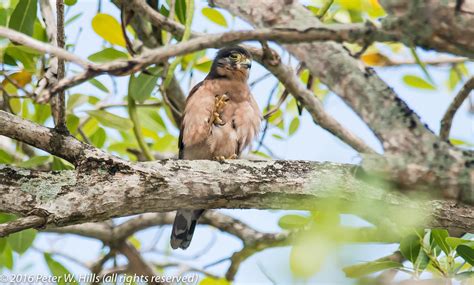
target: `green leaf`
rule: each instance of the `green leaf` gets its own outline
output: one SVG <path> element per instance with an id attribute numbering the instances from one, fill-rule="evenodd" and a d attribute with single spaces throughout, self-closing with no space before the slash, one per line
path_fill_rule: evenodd
<path id="1" fill-rule="evenodd" d="M 54 171 L 69 170 L 73 170 L 74 168 L 74 166 L 70 163 L 58 157 L 53 156 L 52 170 Z"/>
<path id="2" fill-rule="evenodd" d="M 36 66 L 35 55 L 30 53 L 26 52 L 18 46 L 10 46 L 5 49 L 5 54 L 9 56 L 15 60 L 21 62 L 25 70 L 32 72 L 36 71 Z"/>
<path id="3" fill-rule="evenodd" d="M 312 276 L 319 271 L 324 264 L 327 255 L 333 250 L 333 246 L 331 243 L 331 241 L 321 236 L 311 235 L 302 240 L 297 244 L 292 247 L 290 254 L 290 269 L 294 276 L 304 278 L 308 278 Z"/>
<path id="4" fill-rule="evenodd" d="M 64 4 L 68 6 L 72 6 L 76 4 L 77 2 L 77 0 L 64 0 Z"/>
<path id="5" fill-rule="evenodd" d="M 289 128 L 289 133 L 288 131 L 289 136 L 293 135 L 298 129 L 300 124 L 300 121 L 298 117 L 295 117 L 291 122 Z"/>
<path id="6" fill-rule="evenodd" d="M 434 82 L 427 69 L 426 70 L 426 65 L 422 62 L 417 53 L 415 48 L 411 47 L 410 50 L 417 64 L 421 69 L 423 73 L 424 73 L 426 77 L 429 81 L 430 83 L 434 83 Z"/>
<path id="7" fill-rule="evenodd" d="M 215 9 L 206 7 L 202 9 L 202 14 L 206 17 L 211 21 L 219 25 L 225 27 L 229 27 L 225 18 L 221 13 L 221 12 Z"/>
<path id="8" fill-rule="evenodd" d="M 230 285 L 231 283 L 227 280 L 225 278 L 221 278 L 217 279 L 209 276 L 204 278 L 200 281 L 199 285 Z"/>
<path id="9" fill-rule="evenodd" d="M 37 167 L 44 164 L 49 161 L 50 157 L 51 156 L 36 156 L 29 159 L 29 160 L 18 163 L 17 166 L 25 168 L 32 168 Z"/>
<path id="10" fill-rule="evenodd" d="M 385 270 L 390 269 L 398 268 L 402 268 L 403 266 L 401 263 L 388 260 L 382 261 L 376 261 L 368 262 L 347 267 L 343 268 L 344 274 L 345 272 L 346 277 L 353 278 L 359 278 L 366 275 Z"/>
<path id="11" fill-rule="evenodd" d="M 420 250 L 415 262 L 414 263 L 414 269 L 418 272 L 422 272 L 428 265 L 430 261 L 429 257 L 423 249 L 424 248 L 420 248 Z"/>
<path id="12" fill-rule="evenodd" d="M 453 91 L 461 80 L 461 78 L 458 72 L 455 67 L 451 68 L 450 70 L 448 82 L 448 87 L 450 91 Z"/>
<path id="13" fill-rule="evenodd" d="M 175 5 L 175 14 L 179 21 L 183 24 L 185 24 L 186 20 L 186 11 L 187 9 L 186 4 L 186 0 L 176 0 Z"/>
<path id="14" fill-rule="evenodd" d="M 33 114 L 33 120 L 38 123 L 40 124 L 44 124 L 44 123 L 51 115 L 51 108 L 49 104 L 35 104 L 35 110 Z"/>
<path id="15" fill-rule="evenodd" d="M 448 237 L 447 239 L 446 237 L 446 242 L 452 249 L 456 249 L 457 247 L 458 246 L 462 244 L 469 245 L 472 243 L 474 243 L 474 241 L 469 240 L 460 238 L 452 237 Z"/>
<path id="16" fill-rule="evenodd" d="M 5 238 L 0 238 L 0 253 L 1 255 L 6 247 L 7 243 L 7 239 Z"/>
<path id="17" fill-rule="evenodd" d="M 7 152 L 1 149 L 0 150 L 0 163 L 3 164 L 9 164 L 13 162 L 13 156 L 11 155 Z"/>
<path id="18" fill-rule="evenodd" d="M 104 129 L 99 127 L 97 130 L 90 138 L 91 143 L 98 148 L 102 148 L 106 140 L 106 133 Z"/>
<path id="19" fill-rule="evenodd" d="M 44 253 L 44 258 L 47 265 L 52 275 L 56 276 L 58 279 L 57 285 L 75 284 L 78 284 L 68 269 L 67 269 L 61 264 L 57 261 L 52 258 L 50 254 L 46 253 Z"/>
<path id="20" fill-rule="evenodd" d="M 121 26 L 117 20 L 113 16 L 106 14 L 100 13 L 95 15 L 92 21 L 92 27 L 95 32 L 105 40 L 112 44 L 117 45 L 124 47 L 126 46 L 125 40 L 122 33 Z"/>
<path id="21" fill-rule="evenodd" d="M 12 234 L 7 237 L 8 243 L 14 251 L 20 254 L 22 254 L 28 250 L 33 243 L 34 240 L 36 236 L 36 230 L 31 229 L 27 229 L 22 231 Z"/>
<path id="22" fill-rule="evenodd" d="M 469 264 L 474 266 L 474 249 L 466 245 L 462 244 L 461 243 L 458 247 L 457 245 L 456 251 L 458 254 L 460 256 Z"/>
<path id="23" fill-rule="evenodd" d="M 414 235 L 409 235 L 402 239 L 400 243 L 400 251 L 405 258 L 413 263 L 415 263 L 417 259 L 421 247 L 420 243 L 420 239 L 418 236 Z"/>
<path id="24" fill-rule="evenodd" d="M 13 252 L 11 248 L 7 242 L 7 244 L 4 249 L 2 254 L 0 254 L 0 268 L 3 267 L 5 267 L 11 270 L 13 269 Z"/>
<path id="25" fill-rule="evenodd" d="M 64 24 L 66 26 L 77 20 L 78 18 L 82 16 L 83 13 L 81 12 L 77 14 L 66 20 Z"/>
<path id="26" fill-rule="evenodd" d="M 110 92 L 106 86 L 101 83 L 101 82 L 94 78 L 93 78 L 88 81 L 90 83 L 97 88 L 102 91 L 106 93 L 110 93 Z"/>
<path id="27" fill-rule="evenodd" d="M 473 280 L 470 278 L 474 278 L 474 271 L 467 271 L 465 272 L 459 273 L 454 276 L 455 279 L 460 280 Z M 466 283 L 469 284 L 471 283 Z M 464 284 L 463 282 L 462 284 Z"/>
<path id="28" fill-rule="evenodd" d="M 103 50 L 93 54 L 88 57 L 89 60 L 98 63 L 103 63 L 119 59 L 127 59 L 128 55 L 125 53 L 121 51 L 119 51 L 113 48 L 107 48 Z"/>
<path id="29" fill-rule="evenodd" d="M 302 228 L 307 225 L 310 221 L 308 217 L 302 216 L 300 215 L 290 214 L 281 217 L 278 222 L 278 225 L 283 229 L 290 230 Z"/>
<path id="30" fill-rule="evenodd" d="M 87 112 L 89 115 L 95 118 L 104 126 L 112 128 L 119 130 L 128 130 L 132 128 L 132 124 L 130 120 L 113 114 L 106 111 L 98 110 L 92 110 Z"/>
<path id="31" fill-rule="evenodd" d="M 436 88 L 431 84 L 422 78 L 418 76 L 414 75 L 405 75 L 403 78 L 404 83 L 412 87 L 422 89 L 435 90 Z"/>
<path id="32" fill-rule="evenodd" d="M 158 78 L 158 76 L 149 75 L 142 72 L 136 77 L 132 74 L 130 77 L 128 94 L 131 95 L 133 99 L 141 103 L 142 103 L 150 97 L 152 92 L 156 85 Z M 152 74 L 156 74 L 155 72 L 151 71 Z"/>
<path id="33" fill-rule="evenodd" d="M 37 0 L 21 0 L 17 5 L 11 15 L 9 23 L 9 28 L 13 29 L 22 33 L 32 36 L 34 29 L 34 23 L 36 18 L 37 12 Z"/>
<path id="34" fill-rule="evenodd" d="M 431 232 L 431 236 L 434 240 L 436 244 L 440 247 L 443 252 L 447 255 L 451 252 L 451 248 L 447 242 L 446 243 L 446 238 L 450 237 L 449 236 L 449 234 L 447 230 L 445 229 L 432 229 Z"/>
<path id="35" fill-rule="evenodd" d="M 139 250 L 141 248 L 141 244 L 139 240 L 133 235 L 131 236 L 126 240 L 129 242 L 137 249 Z"/>
<path id="36" fill-rule="evenodd" d="M 76 93 L 68 96 L 67 102 L 66 107 L 67 105 L 67 111 L 72 111 L 74 108 L 79 106 L 88 102 L 89 96 L 82 94 Z"/>

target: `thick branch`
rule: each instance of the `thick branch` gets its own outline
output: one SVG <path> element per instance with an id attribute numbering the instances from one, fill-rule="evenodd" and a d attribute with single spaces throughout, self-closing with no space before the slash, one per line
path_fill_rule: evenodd
<path id="1" fill-rule="evenodd" d="M 471 77 L 465 84 L 459 92 L 455 97 L 453 101 L 448 108 L 441 121 L 440 136 L 440 140 L 448 140 L 451 127 L 454 116 L 457 111 L 464 101 L 468 97 L 470 93 L 474 88 L 474 77 Z"/>

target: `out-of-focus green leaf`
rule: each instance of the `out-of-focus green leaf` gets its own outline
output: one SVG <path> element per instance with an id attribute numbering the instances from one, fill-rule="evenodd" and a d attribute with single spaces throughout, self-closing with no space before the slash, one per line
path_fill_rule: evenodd
<path id="1" fill-rule="evenodd" d="M 100 36 L 107 41 L 112 44 L 117 45 L 124 47 L 126 46 L 125 40 L 122 33 L 121 27 L 119 23 L 113 16 L 104 13 L 96 14 L 92 20 L 92 27 L 95 32 Z"/>
<path id="2" fill-rule="evenodd" d="M 347 267 L 343 268 L 344 274 L 345 272 L 346 277 L 353 278 L 359 278 L 366 275 L 385 270 L 390 269 L 398 268 L 402 268 L 403 266 L 401 263 L 388 260 L 382 261 L 376 261 L 368 262 Z"/>
<path id="3" fill-rule="evenodd" d="M 413 263 L 415 263 L 416 260 L 420 251 L 421 246 L 420 243 L 420 238 L 416 235 L 409 235 L 402 239 L 400 243 L 400 251 L 405 258 Z"/>
<path id="4" fill-rule="evenodd" d="M 472 243 L 474 243 L 474 241 L 469 240 L 460 238 L 452 237 L 448 237 L 445 239 L 447 244 L 453 249 L 456 249 L 459 245 L 464 244 L 464 245 L 468 245 Z"/>
<path id="5" fill-rule="evenodd" d="M 88 57 L 88 59 L 94 62 L 99 63 L 103 63 L 119 59 L 127 59 L 128 55 L 125 53 L 121 51 L 117 50 L 113 48 L 107 48 L 103 50 L 93 54 Z"/>
<path id="6" fill-rule="evenodd" d="M 44 124 L 47 119 L 51 116 L 51 109 L 49 104 L 35 104 L 34 106 L 35 110 L 33 114 L 33 120 L 38 123 L 40 124 Z"/>
<path id="7" fill-rule="evenodd" d="M 89 115 L 95 118 L 104 126 L 120 130 L 128 130 L 132 128 L 132 124 L 130 120 L 105 111 L 99 110 L 92 110 L 87 112 Z"/>
<path id="8" fill-rule="evenodd" d="M 431 84 L 422 78 L 418 76 L 414 75 L 405 75 L 403 78 L 404 83 L 412 87 L 422 89 L 435 90 L 436 88 Z"/>
<path id="9" fill-rule="evenodd" d="M 186 4 L 186 0 L 176 0 L 175 3 L 175 14 L 179 21 L 183 24 L 185 24 L 186 18 L 186 11 L 187 9 Z"/>
<path id="10" fill-rule="evenodd" d="M 10 98 L 9 102 L 10 106 L 11 109 L 14 114 L 19 114 L 21 111 L 21 100 L 18 98 Z"/>
<path id="11" fill-rule="evenodd" d="M 291 122 L 289 127 L 289 131 L 288 132 L 289 136 L 293 135 L 298 129 L 300 124 L 300 121 L 298 117 L 295 117 Z"/>
<path id="12" fill-rule="evenodd" d="M 102 91 L 106 93 L 110 93 L 109 89 L 103 84 L 101 82 L 94 78 L 93 78 L 88 81 L 90 83 L 97 88 Z"/>
<path id="13" fill-rule="evenodd" d="M 423 249 L 424 248 L 420 248 L 420 250 L 415 262 L 414 263 L 414 269 L 418 272 L 422 272 L 428 265 L 430 261 L 429 257 Z"/>
<path id="14" fill-rule="evenodd" d="M 71 17 L 65 21 L 64 25 L 66 26 L 70 24 L 75 21 L 81 17 L 83 13 L 81 12 Z"/>
<path id="15" fill-rule="evenodd" d="M 143 127 L 155 132 L 162 131 L 166 131 L 166 126 L 157 109 L 149 108 L 142 108 L 138 113 L 139 119 L 142 124 Z"/>
<path id="16" fill-rule="evenodd" d="M 230 285 L 231 283 L 227 280 L 225 278 L 221 278 L 217 279 L 209 276 L 204 278 L 199 282 L 199 285 Z"/>
<path id="17" fill-rule="evenodd" d="M 280 217 L 278 224 L 282 229 L 290 230 L 303 228 L 304 227 L 309 223 L 310 219 L 307 217 L 299 215 L 291 214 Z"/>
<path id="18" fill-rule="evenodd" d="M 193 67 L 194 67 L 194 69 L 198 70 L 204 73 L 208 73 L 209 72 L 212 65 L 212 60 L 206 57 L 202 57 L 201 59 L 197 60 Z"/>
<path id="19" fill-rule="evenodd" d="M 165 134 L 164 136 L 159 138 L 156 142 L 153 147 L 153 149 L 159 152 L 165 153 L 166 152 L 171 152 L 175 150 L 176 146 L 177 138 L 173 136 L 170 134 Z"/>
<path id="20" fill-rule="evenodd" d="M 0 8 L 0 26 L 7 26 L 8 15 L 8 11 L 6 9 Z"/>
<path id="21" fill-rule="evenodd" d="M 5 49 L 5 54 L 8 55 L 15 60 L 17 60 L 22 63 L 23 67 L 28 71 L 33 72 L 36 70 L 36 62 L 34 58 L 34 54 L 28 53 L 24 51 L 18 46 L 10 46 Z"/>
<path id="22" fill-rule="evenodd" d="M 77 2 L 77 0 L 64 0 L 64 4 L 69 5 L 67 6 L 72 6 L 76 4 Z"/>
<path id="23" fill-rule="evenodd" d="M 283 140 L 286 139 L 282 136 L 277 134 L 272 134 L 272 138 L 273 137 L 278 140 Z"/>
<path id="24" fill-rule="evenodd" d="M 76 93 L 68 96 L 67 102 L 66 107 L 67 105 L 67 111 L 71 111 L 76 107 L 80 106 L 83 104 L 87 103 L 89 98 L 88 96 L 83 94 Z"/>
<path id="25" fill-rule="evenodd" d="M 137 249 L 139 250 L 141 248 L 141 244 L 139 240 L 136 238 L 137 237 L 133 235 L 131 236 L 126 240 L 129 242 Z"/>
<path id="26" fill-rule="evenodd" d="M 142 72 L 136 77 L 132 74 L 130 77 L 129 86 L 129 93 L 133 99 L 141 103 L 142 103 L 150 97 L 152 92 L 156 85 L 159 76 L 149 75 Z M 157 74 L 154 72 L 159 72 L 156 68 L 151 74 Z"/>
<path id="27" fill-rule="evenodd" d="M 91 136 L 99 127 L 99 125 L 98 120 L 93 117 L 89 120 L 83 125 L 82 130 L 87 137 Z"/>
<path id="28" fill-rule="evenodd" d="M 290 255 L 290 268 L 293 274 L 297 277 L 304 278 L 308 278 L 312 276 L 320 270 L 324 263 L 326 257 L 332 249 L 331 241 L 328 240 L 324 237 L 316 235 L 312 235 L 303 240 L 292 247 Z"/>
<path id="29" fill-rule="evenodd" d="M 37 167 L 44 164 L 49 161 L 50 157 L 51 156 L 36 156 L 29 159 L 29 160 L 18 163 L 17 166 L 25 168 L 32 168 Z"/>
<path id="30" fill-rule="evenodd" d="M 461 78 L 458 72 L 459 71 L 456 71 L 455 67 L 454 67 L 450 69 L 448 83 L 448 87 L 450 91 L 453 91 L 461 80 Z"/>
<path id="31" fill-rule="evenodd" d="M 474 249 L 466 245 L 462 244 L 461 243 L 458 247 L 457 245 L 456 251 L 458 254 L 460 256 L 469 264 L 474 266 Z"/>
<path id="32" fill-rule="evenodd" d="M 11 15 L 9 23 L 9 28 L 16 30 L 27 35 L 32 36 L 34 27 L 34 22 L 36 18 L 37 12 L 37 2 L 39 1 L 33 0 L 21 0 L 17 5 Z"/>
<path id="33" fill-rule="evenodd" d="M 0 238 L 0 253 L 1 255 L 6 247 L 7 243 L 7 239 L 5 238 Z"/>
<path id="34" fill-rule="evenodd" d="M 0 149 L 0 163 L 3 164 L 9 164 L 13 162 L 13 158 L 10 154 L 5 151 L 4 150 Z"/>
<path id="35" fill-rule="evenodd" d="M 259 156 L 266 159 L 270 159 L 273 158 L 269 155 L 261 151 L 252 151 L 252 154 Z"/>
<path id="36" fill-rule="evenodd" d="M 474 144 L 472 143 L 461 140 L 460 139 L 450 138 L 449 140 L 452 145 L 457 146 L 474 146 Z"/>
<path id="37" fill-rule="evenodd" d="M 431 235 L 436 244 L 440 247 L 447 256 L 450 253 L 451 249 L 451 248 L 447 242 L 446 243 L 446 238 L 449 237 L 449 234 L 447 230 L 445 229 L 432 229 L 431 231 Z"/>
<path id="38" fill-rule="evenodd" d="M 3 251 L 4 252 L 0 254 L 0 270 L 3 266 L 4 267 L 11 270 L 13 269 L 13 261 L 14 263 L 13 256 L 13 252 L 11 248 L 7 243 Z"/>
<path id="39" fill-rule="evenodd" d="M 467 280 L 472 281 L 472 278 L 474 278 L 474 271 L 468 271 L 460 273 L 459 273 L 454 276 L 455 279 L 458 280 Z M 460 284 L 466 285 L 470 284 L 470 282 L 466 284 L 462 283 Z"/>
<path id="40" fill-rule="evenodd" d="M 60 263 L 52 258 L 50 254 L 46 253 L 44 253 L 44 258 L 47 265 L 52 275 L 56 276 L 59 279 L 57 283 L 59 285 L 67 285 L 78 284 L 76 280 L 74 279 L 72 274 Z"/>
<path id="41" fill-rule="evenodd" d="M 411 53 L 415 60 L 417 64 L 425 75 L 427 79 L 428 79 L 431 84 L 435 83 L 434 82 L 428 71 L 424 62 L 422 62 L 417 53 L 415 48 L 410 48 Z"/>
<path id="42" fill-rule="evenodd" d="M 74 166 L 68 162 L 58 157 L 53 156 L 52 170 L 56 171 L 67 170 L 73 170 L 74 168 Z"/>
<path id="43" fill-rule="evenodd" d="M 80 121 L 79 117 L 78 117 L 73 114 L 68 114 L 66 117 L 66 125 L 69 132 L 74 133 L 76 132 L 79 125 Z"/>
<path id="44" fill-rule="evenodd" d="M 90 138 L 91 143 L 98 148 L 102 148 L 106 140 L 106 133 L 104 129 L 99 127 L 97 130 Z"/>
<path id="45" fill-rule="evenodd" d="M 202 9 L 202 14 L 211 21 L 219 25 L 224 27 L 228 27 L 227 21 L 220 11 L 217 10 L 212 8 L 211 8 L 206 7 Z"/>
<path id="46" fill-rule="evenodd" d="M 22 231 L 12 234 L 7 237 L 8 243 L 14 251 L 20 254 L 22 254 L 28 250 L 33 243 L 34 240 L 36 236 L 36 230 L 31 229 L 27 229 Z"/>
<path id="47" fill-rule="evenodd" d="M 33 36 L 33 38 L 37 39 L 37 40 L 46 42 L 48 40 L 46 30 L 38 19 L 36 19 L 34 23 Z"/>

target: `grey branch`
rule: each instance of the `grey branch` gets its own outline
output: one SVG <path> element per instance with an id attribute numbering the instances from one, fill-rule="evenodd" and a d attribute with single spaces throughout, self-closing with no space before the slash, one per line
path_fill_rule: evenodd
<path id="1" fill-rule="evenodd" d="M 54 46 L 50 44 L 45 43 L 32 38 L 24 34 L 8 28 L 4 27 L 0 27 L 0 36 L 8 39 L 15 43 L 24 45 L 32 48 L 38 51 L 45 53 L 51 54 L 64 59 L 72 62 L 87 69 L 92 64 L 76 55 L 69 52 L 63 49 Z"/>
<path id="2" fill-rule="evenodd" d="M 32 215 L 33 216 L 28 216 L 19 218 L 13 221 L 0 224 L 0 238 L 3 237 L 8 236 L 9 234 L 24 230 L 25 229 L 34 228 L 42 226 L 46 223 L 46 219 L 43 217 Z"/>
<path id="3" fill-rule="evenodd" d="M 474 77 L 471 77 L 464 85 L 457 95 L 455 97 L 451 104 L 450 104 L 441 121 L 440 134 L 440 140 L 448 140 L 451 127 L 454 116 L 459 108 L 469 95 L 474 88 Z"/>

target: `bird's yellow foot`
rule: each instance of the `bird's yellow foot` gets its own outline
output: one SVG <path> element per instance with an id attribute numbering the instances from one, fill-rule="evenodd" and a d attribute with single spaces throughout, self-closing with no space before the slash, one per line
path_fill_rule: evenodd
<path id="1" fill-rule="evenodd" d="M 220 115 L 223 110 L 229 99 L 227 95 L 223 94 L 224 95 L 219 95 L 215 97 L 215 102 L 213 114 L 212 119 L 213 124 L 218 125 L 223 125 L 226 123 L 221 119 Z"/>
<path id="2" fill-rule="evenodd" d="M 224 162 L 225 160 L 236 159 L 239 157 L 235 154 L 234 154 L 232 155 L 231 156 L 227 158 L 224 156 L 216 156 L 215 155 L 214 160 L 221 162 Z"/>

